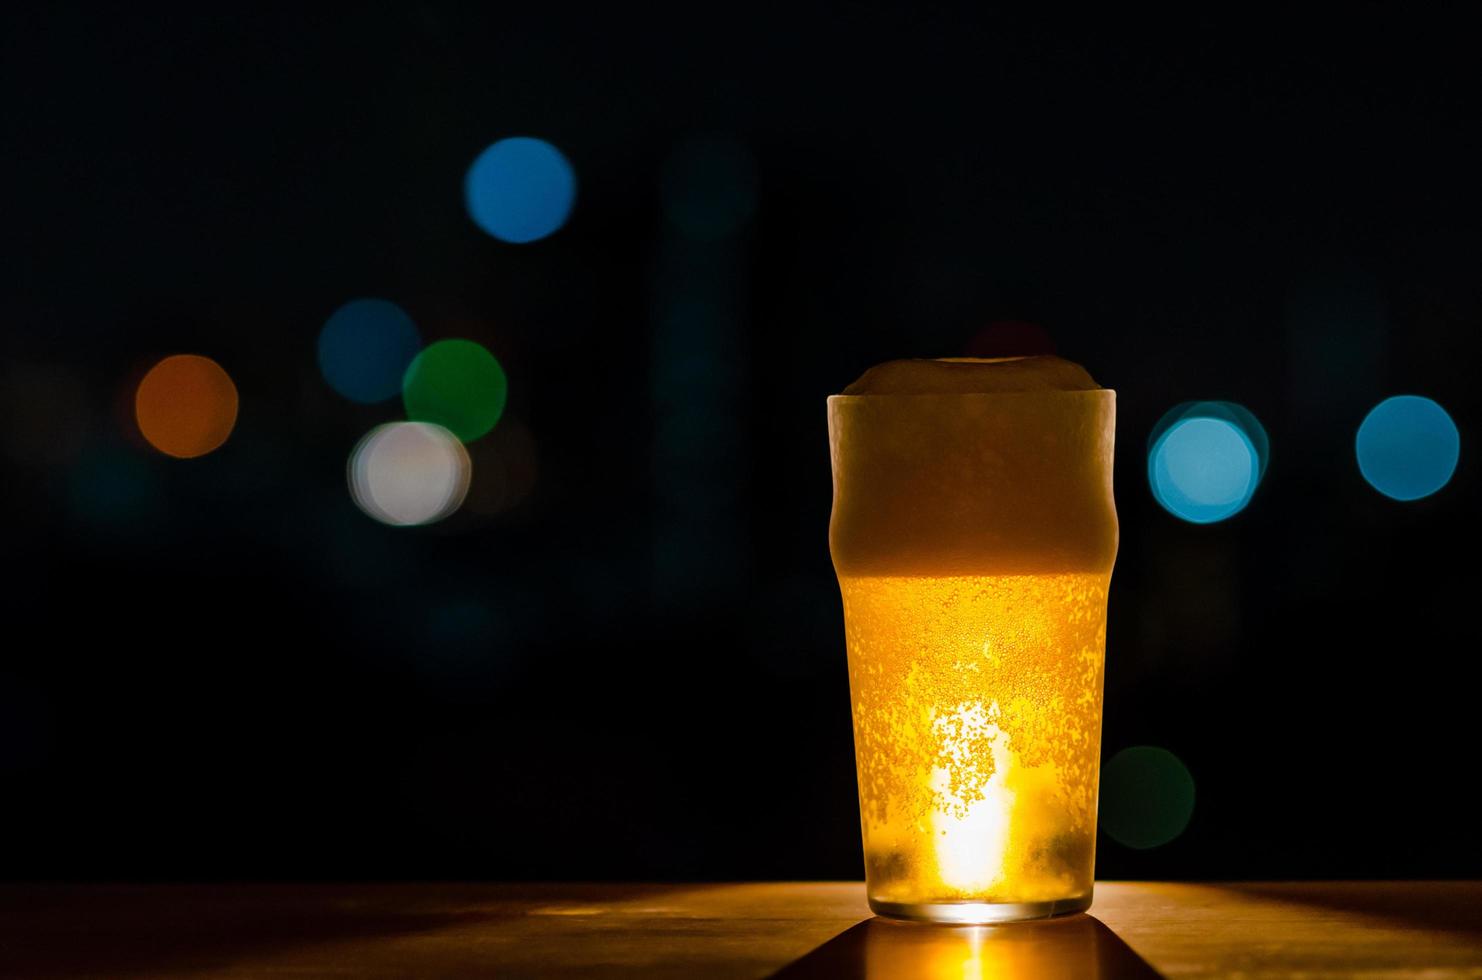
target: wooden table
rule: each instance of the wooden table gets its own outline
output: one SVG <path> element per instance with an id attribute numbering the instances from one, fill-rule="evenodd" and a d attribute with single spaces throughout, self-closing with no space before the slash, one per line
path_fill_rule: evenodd
<path id="1" fill-rule="evenodd" d="M 917 926 L 871 919 L 858 883 L 768 883 L 713 885 L 403 884 L 347 885 L 14 885 L 0 887 L 0 976 L 416 977 L 421 976 L 720 978 L 741 977 L 948 978 L 993 977 L 1482 977 L 1482 883 L 1455 883 L 1099 884 L 1091 915 L 994 928 Z"/>

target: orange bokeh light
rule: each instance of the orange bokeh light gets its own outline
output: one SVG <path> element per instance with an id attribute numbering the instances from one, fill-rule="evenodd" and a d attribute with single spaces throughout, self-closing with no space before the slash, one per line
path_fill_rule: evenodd
<path id="1" fill-rule="evenodd" d="M 135 397 L 135 415 L 140 432 L 152 446 L 167 455 L 179 458 L 204 456 L 224 443 L 234 427 L 238 409 L 238 395 L 232 379 L 215 361 L 203 356 L 182 354 L 166 357 L 153 367 L 140 382 Z"/>

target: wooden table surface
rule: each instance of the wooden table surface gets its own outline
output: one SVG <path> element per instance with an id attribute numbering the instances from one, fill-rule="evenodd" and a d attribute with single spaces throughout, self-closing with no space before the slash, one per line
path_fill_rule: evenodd
<path id="1" fill-rule="evenodd" d="M 421 976 L 724 978 L 878 977 L 898 980 L 978 977 L 1482 977 L 1482 882 L 1427 883 L 1269 883 L 1221 884 L 1099 883 L 1091 915 L 999 927 L 930 927 L 871 919 L 859 883 L 766 883 L 706 885 L 429 884 L 321 885 L 9 885 L 0 887 L 0 976 L 416 977 Z"/>

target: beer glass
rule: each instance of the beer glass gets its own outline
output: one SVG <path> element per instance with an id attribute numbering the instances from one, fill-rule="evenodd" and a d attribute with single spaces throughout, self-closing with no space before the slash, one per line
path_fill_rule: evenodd
<path id="1" fill-rule="evenodd" d="M 888 362 L 827 401 L 834 487 L 829 544 L 843 599 L 868 900 L 877 914 L 925 921 L 987 923 L 1042 917 L 1087 909 L 1092 897 L 1107 592 L 1119 534 L 1111 489 L 1115 392 L 1099 388 L 1079 366 L 1052 356 L 1008 359 Z"/>

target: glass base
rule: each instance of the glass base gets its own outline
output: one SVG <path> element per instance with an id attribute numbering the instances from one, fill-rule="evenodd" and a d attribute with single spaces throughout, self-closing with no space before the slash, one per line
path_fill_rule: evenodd
<path id="1" fill-rule="evenodd" d="M 1082 912 L 1089 908 L 1092 902 L 1092 892 L 1070 898 L 1039 902 L 1013 903 L 974 902 L 900 903 L 868 899 L 869 908 L 878 915 L 911 921 L 950 924 L 990 924 L 1040 919 Z"/>

